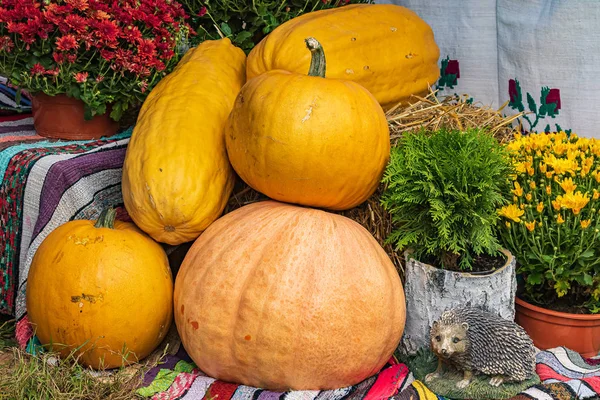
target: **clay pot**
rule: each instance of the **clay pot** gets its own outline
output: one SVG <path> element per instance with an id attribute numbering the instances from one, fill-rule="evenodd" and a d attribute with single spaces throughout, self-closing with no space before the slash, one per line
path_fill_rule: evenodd
<path id="1" fill-rule="evenodd" d="M 84 117 L 84 103 L 80 100 L 62 94 L 54 96 L 50 96 L 40 93 L 32 97 L 32 109 L 35 129 L 38 134 L 47 138 L 71 140 L 88 140 L 111 136 L 117 133 L 119 127 L 118 123 L 111 119 L 108 111 L 103 115 L 97 115 L 87 122 Z"/>
<path id="2" fill-rule="evenodd" d="M 579 353 L 584 357 L 588 358 L 598 355 L 600 351 L 600 314 L 573 314 L 554 311 L 535 306 L 517 297 L 516 302 L 516 322 L 523 327 L 532 339 L 535 346 L 543 350 L 563 346 Z"/>
<path id="3" fill-rule="evenodd" d="M 433 322 L 439 319 L 442 313 L 447 310 L 459 306 L 466 305 L 479 308 L 513 321 L 515 313 L 514 299 L 516 294 L 517 285 L 516 276 L 516 260 L 508 250 L 503 250 L 506 260 L 505 265 L 490 273 L 477 274 L 444 270 L 418 261 L 409 257 L 409 252 L 405 253 L 406 264 L 405 268 L 406 320 L 404 334 L 399 346 L 401 353 L 414 354 L 421 348 L 430 344 L 429 333 Z"/>

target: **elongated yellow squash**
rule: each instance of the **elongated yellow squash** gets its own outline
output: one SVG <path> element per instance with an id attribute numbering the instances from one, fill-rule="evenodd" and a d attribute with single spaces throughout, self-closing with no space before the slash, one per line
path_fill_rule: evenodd
<path id="1" fill-rule="evenodd" d="M 247 62 L 247 76 L 248 80 L 267 71 L 278 69 L 304 74 L 308 71 L 311 58 L 303 45 L 305 37 L 314 37 L 320 42 L 327 56 L 327 77 L 355 81 L 370 91 L 384 108 L 407 101 L 412 94 L 426 94 L 430 85 L 434 85 L 439 77 L 438 59 L 440 50 L 435 42 L 432 29 L 414 12 L 404 7 L 390 4 L 356 4 L 303 14 L 279 26 L 266 37 L 250 52 Z"/>
<path id="2" fill-rule="evenodd" d="M 206 41 L 186 53 L 174 71 L 163 79 L 152 91 L 143 105 L 127 149 L 123 170 L 122 188 L 124 203 L 130 216 L 139 227 L 157 241 L 174 245 L 194 240 L 221 214 L 231 193 L 235 177 L 227 157 L 224 138 L 224 128 L 238 92 L 245 82 L 246 57 L 242 50 L 232 45 L 228 38 L 215 41 Z"/>

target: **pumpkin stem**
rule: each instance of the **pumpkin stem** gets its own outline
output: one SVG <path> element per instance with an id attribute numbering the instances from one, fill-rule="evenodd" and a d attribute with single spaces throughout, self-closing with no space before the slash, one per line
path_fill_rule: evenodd
<path id="1" fill-rule="evenodd" d="M 326 72 L 326 61 L 324 51 L 321 44 L 313 37 L 308 37 L 305 41 L 307 47 L 311 52 L 311 62 L 308 74 L 310 76 L 316 76 L 320 77 L 325 78 Z"/>
<path id="2" fill-rule="evenodd" d="M 105 228 L 114 229 L 114 223 L 116 216 L 116 210 L 112 207 L 108 207 L 102 211 L 95 225 L 96 228 Z"/>

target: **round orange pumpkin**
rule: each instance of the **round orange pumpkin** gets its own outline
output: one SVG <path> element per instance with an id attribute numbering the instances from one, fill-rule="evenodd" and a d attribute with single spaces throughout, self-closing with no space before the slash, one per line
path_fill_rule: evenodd
<path id="1" fill-rule="evenodd" d="M 172 321 L 172 295 L 173 283 L 167 257 L 162 247 L 130 223 L 115 221 L 115 210 L 109 209 L 102 213 L 98 221 L 78 220 L 65 223 L 50 233 L 36 252 L 29 272 L 26 299 L 29 318 L 41 343 L 66 356 L 74 351 L 82 364 L 97 368 L 108 368 L 117 367 L 141 360 L 152 352 L 160 343 L 168 331 Z"/>
<path id="2" fill-rule="evenodd" d="M 176 278 L 174 299 L 175 320 L 183 345 L 200 369 L 214 378 L 273 390 L 302 389 L 310 390 L 339 388 L 357 383 L 378 372 L 396 349 L 403 331 L 405 319 L 405 299 L 400 279 L 388 256 L 366 229 L 348 218 L 323 211 L 270 201 L 245 206 L 224 216 L 211 225 L 197 240 L 188 253 Z"/>
<path id="3" fill-rule="evenodd" d="M 349 209 L 365 201 L 377 188 L 389 156 L 390 144 L 389 129 L 383 110 L 371 93 L 355 82 L 325 78 L 326 63 L 324 51 L 316 39 L 310 37 L 306 42 L 313 55 L 309 76 L 280 70 L 267 72 L 247 82 L 237 97 L 226 132 L 226 143 L 229 159 L 236 172 L 249 186 L 275 200 L 335 210 Z"/>

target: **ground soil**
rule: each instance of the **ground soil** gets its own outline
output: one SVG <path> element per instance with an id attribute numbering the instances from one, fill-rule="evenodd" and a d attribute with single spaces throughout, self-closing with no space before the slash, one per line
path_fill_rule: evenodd
<path id="1" fill-rule="evenodd" d="M 543 302 L 539 302 L 532 299 L 527 296 L 519 290 L 517 296 L 521 299 L 533 305 L 550 310 L 566 313 L 575 314 L 590 314 L 589 309 L 580 305 L 586 300 L 576 299 L 571 296 L 566 296 L 558 298 L 555 293 L 549 293 L 543 297 L 542 296 Z"/>
<path id="2" fill-rule="evenodd" d="M 483 275 L 490 274 L 504 266 L 506 262 L 506 257 L 502 254 L 496 256 L 482 255 L 484 254 L 474 257 L 472 265 L 472 270 L 464 270 L 448 268 L 443 269 L 449 270 L 453 270 L 458 272 L 462 272 L 479 274 Z M 436 267 L 437 268 L 441 268 L 440 264 L 437 259 L 432 258 L 419 261 Z M 460 262 L 460 258 L 457 262 L 459 264 Z"/>

